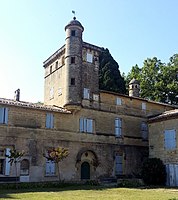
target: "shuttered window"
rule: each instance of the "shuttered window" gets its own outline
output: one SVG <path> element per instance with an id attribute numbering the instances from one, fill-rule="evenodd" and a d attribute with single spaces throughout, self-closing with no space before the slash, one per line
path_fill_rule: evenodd
<path id="1" fill-rule="evenodd" d="M 54 162 L 52 161 L 50 161 L 46 159 L 46 175 L 50 176 L 54 176 L 55 174 L 55 172 L 56 168 L 55 170 L 56 167 Z"/>
<path id="2" fill-rule="evenodd" d="M 80 119 L 80 123 L 79 121 L 80 127 L 80 132 L 94 133 L 93 132 L 93 119 L 81 118 Z"/>
<path id="3" fill-rule="evenodd" d="M 7 124 L 8 122 L 8 108 L 1 107 L 0 110 L 0 124 Z"/>
<path id="4" fill-rule="evenodd" d="M 84 88 L 83 93 L 84 100 L 85 99 L 89 99 L 90 97 L 90 90 L 88 88 Z"/>
<path id="5" fill-rule="evenodd" d="M 46 128 L 52 129 L 53 127 L 54 129 L 54 115 L 51 113 L 47 113 L 46 116 Z"/>
<path id="6" fill-rule="evenodd" d="M 116 118 L 115 121 L 115 136 L 117 137 L 121 137 L 122 135 L 122 122 L 120 118 Z"/>
<path id="7" fill-rule="evenodd" d="M 123 174 L 123 156 L 121 155 L 116 155 L 115 160 L 115 173 L 116 175 L 120 175 Z"/>
<path id="8" fill-rule="evenodd" d="M 177 148 L 176 147 L 176 132 L 173 128 L 172 130 L 165 130 L 164 133 L 164 145 L 165 149 L 169 150 Z"/>
<path id="9" fill-rule="evenodd" d="M 118 97 L 116 99 L 116 105 L 121 105 L 122 103 L 122 99 Z"/>

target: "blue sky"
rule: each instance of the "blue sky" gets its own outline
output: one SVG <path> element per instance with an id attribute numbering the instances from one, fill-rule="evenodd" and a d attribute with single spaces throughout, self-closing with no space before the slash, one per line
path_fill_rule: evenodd
<path id="1" fill-rule="evenodd" d="M 174 54 L 178 52 L 178 0 L 92 0 L 88 1 L 80 0 L 6 0 L 0 0 L 0 93 L 0 97 L 13 99 L 15 89 L 21 88 L 21 100 L 33 102 L 43 101 L 43 95 L 44 75 L 43 62 L 53 53 L 65 43 L 65 33 L 64 28 L 67 23 L 71 20 L 73 16 L 71 11 L 75 9 L 77 19 L 81 22 L 85 29 L 83 35 L 83 40 L 92 44 L 103 47 L 108 48 L 115 60 L 119 63 L 121 73 L 125 72 L 127 74 L 133 65 L 137 64 L 141 66 L 145 58 L 151 58 L 155 56 L 163 62 L 168 62 L 170 57 Z"/>

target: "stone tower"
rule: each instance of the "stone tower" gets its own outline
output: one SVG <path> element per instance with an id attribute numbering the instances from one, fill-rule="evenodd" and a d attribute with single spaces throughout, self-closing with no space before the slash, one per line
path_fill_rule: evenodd
<path id="1" fill-rule="evenodd" d="M 65 30 L 66 34 L 65 44 L 48 58 L 43 64 L 45 69 L 45 73 L 44 96 L 44 104 L 49 105 L 53 105 L 62 107 L 66 107 L 71 110 L 76 109 L 80 109 L 80 105 L 86 105 L 91 106 L 92 103 L 96 108 L 99 101 L 99 74 L 98 76 L 99 68 L 99 56 L 102 50 L 103 49 L 99 47 L 82 41 L 82 34 L 84 29 L 80 22 L 74 17 L 72 21 L 71 21 L 65 26 Z"/>
<path id="2" fill-rule="evenodd" d="M 65 105 L 72 104 L 81 104 L 82 84 L 81 86 L 82 78 L 82 33 L 84 29 L 80 22 L 76 20 L 75 16 L 72 21 L 71 21 L 66 25 L 65 29 L 66 33 L 65 52 L 65 72 L 66 94 L 64 98 L 65 98 Z"/>
<path id="3" fill-rule="evenodd" d="M 129 84 L 129 96 L 139 97 L 140 91 L 140 86 L 139 81 L 134 78 L 134 79 L 131 80 Z"/>

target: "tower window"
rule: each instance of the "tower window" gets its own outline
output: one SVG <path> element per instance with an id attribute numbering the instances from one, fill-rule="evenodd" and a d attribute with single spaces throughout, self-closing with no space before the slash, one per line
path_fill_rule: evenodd
<path id="1" fill-rule="evenodd" d="M 71 57 L 71 64 L 74 64 L 75 62 L 75 57 Z"/>
<path id="2" fill-rule="evenodd" d="M 62 60 L 62 65 L 66 64 L 65 63 L 65 59 L 63 55 Z"/>
<path id="3" fill-rule="evenodd" d="M 50 66 L 50 73 L 52 73 L 52 66 Z"/>
<path id="4" fill-rule="evenodd" d="M 93 55 L 91 53 L 87 53 L 86 57 L 87 55 L 86 59 L 88 63 L 89 62 L 92 63 L 93 61 Z"/>
<path id="5" fill-rule="evenodd" d="M 75 78 L 71 78 L 71 85 L 75 85 Z"/>
<path id="6" fill-rule="evenodd" d="M 58 67 L 58 61 L 56 61 L 55 66 L 56 70 Z"/>
<path id="7" fill-rule="evenodd" d="M 71 36 L 75 36 L 76 34 L 75 30 L 71 30 Z"/>

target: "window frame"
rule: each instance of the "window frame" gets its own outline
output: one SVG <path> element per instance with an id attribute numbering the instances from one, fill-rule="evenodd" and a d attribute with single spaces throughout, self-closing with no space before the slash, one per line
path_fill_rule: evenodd
<path id="1" fill-rule="evenodd" d="M 122 119 L 118 117 L 116 118 L 115 119 L 115 137 L 121 137 L 122 135 Z"/>
<path id="2" fill-rule="evenodd" d="M 88 52 L 86 54 L 86 61 L 89 63 L 93 63 L 93 54 Z"/>
<path id="3" fill-rule="evenodd" d="M 142 102 L 141 106 L 142 110 L 146 110 L 146 105 L 147 107 L 146 102 Z"/>
<path id="4" fill-rule="evenodd" d="M 8 108 L 6 107 L 0 107 L 0 124 L 6 124 L 7 126 L 8 122 Z"/>
<path id="5" fill-rule="evenodd" d="M 118 106 L 122 105 L 122 98 L 118 97 L 116 97 L 116 105 L 120 105 Z"/>
<path id="6" fill-rule="evenodd" d="M 86 88 L 84 88 L 83 91 L 83 98 L 86 99 L 90 99 L 90 89 Z"/>
<path id="7" fill-rule="evenodd" d="M 44 126 L 48 129 L 53 129 L 54 127 L 54 114 L 52 113 L 46 113 L 46 126 Z"/>
<path id="8" fill-rule="evenodd" d="M 164 132 L 164 149 L 167 150 L 175 150 L 177 146 L 176 142 L 177 144 L 176 138 L 177 140 L 176 135 L 176 130 L 174 129 L 165 129 Z"/>
<path id="9" fill-rule="evenodd" d="M 94 120 L 90 118 L 81 117 L 79 120 L 79 131 L 85 133 L 94 133 Z"/>

